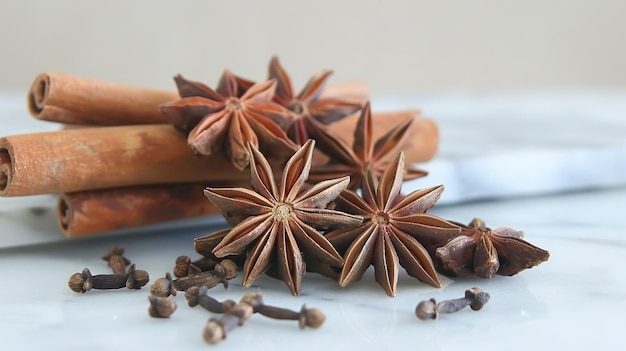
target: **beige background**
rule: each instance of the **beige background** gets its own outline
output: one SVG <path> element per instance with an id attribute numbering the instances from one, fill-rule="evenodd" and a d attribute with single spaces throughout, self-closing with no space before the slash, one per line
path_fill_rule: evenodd
<path id="1" fill-rule="evenodd" d="M 43 70 L 57 71 L 123 83 L 173 90 L 172 76 L 177 73 L 214 85 L 223 69 L 227 67 L 239 74 L 254 79 L 265 78 L 267 62 L 272 54 L 278 54 L 299 87 L 313 73 L 323 68 L 334 68 L 334 82 L 358 79 L 366 81 L 375 93 L 412 91 L 522 89 L 574 87 L 626 87 L 626 1 L 590 0 L 553 1 L 547 0 L 508 1 L 502 0 L 462 1 L 289 1 L 285 0 L 245 1 L 27 1 L 0 1 L 0 91 L 25 91 L 36 74 Z"/>

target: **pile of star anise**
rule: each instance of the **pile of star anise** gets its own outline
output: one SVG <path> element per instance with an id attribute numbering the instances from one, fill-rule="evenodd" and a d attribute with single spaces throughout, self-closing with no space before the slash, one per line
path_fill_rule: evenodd
<path id="1" fill-rule="evenodd" d="M 445 189 L 442 185 L 415 191 L 407 195 L 401 193 L 403 181 L 425 176 L 426 172 L 405 164 L 403 152 L 409 141 L 407 132 L 413 122 L 413 117 L 394 127 L 377 140 L 372 140 L 374 125 L 368 103 L 363 106 L 336 98 L 321 98 L 321 93 L 331 72 L 325 71 L 314 76 L 298 95 L 293 92 L 290 79 L 275 57 L 270 62 L 268 81 L 255 83 L 225 71 L 215 90 L 204 84 L 187 80 L 180 75 L 175 78 L 181 99 L 162 106 L 162 111 L 180 131 L 187 132 L 189 145 L 200 156 L 224 151 L 242 172 L 249 167 L 251 188 L 207 188 L 204 193 L 220 210 L 233 227 L 196 239 L 194 248 L 202 255 L 220 258 L 230 258 L 243 264 L 243 286 L 248 287 L 264 272 L 284 280 L 293 295 L 299 295 L 302 278 L 306 271 L 314 271 L 336 279 L 343 286 L 360 279 L 370 265 L 374 266 L 376 279 L 390 297 L 395 295 L 400 265 L 416 279 L 435 287 L 441 287 L 437 272 L 452 276 L 491 278 L 494 274 L 513 275 L 548 259 L 549 253 L 524 241 L 522 232 L 507 228 L 489 229 L 477 218 L 467 226 L 428 214 Z M 351 146 L 343 140 L 345 136 L 333 134 L 332 123 L 361 110 Z M 324 162 L 313 163 L 314 154 L 325 154 Z M 267 162 L 270 157 L 285 162 Z M 275 171 L 283 167 L 282 175 Z"/>

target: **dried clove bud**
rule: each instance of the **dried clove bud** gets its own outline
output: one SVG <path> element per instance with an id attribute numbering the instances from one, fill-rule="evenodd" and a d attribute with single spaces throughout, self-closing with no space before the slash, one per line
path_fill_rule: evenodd
<path id="1" fill-rule="evenodd" d="M 190 307 L 200 306 L 209 311 L 215 313 L 224 313 L 230 310 L 236 303 L 235 301 L 229 299 L 221 302 L 207 295 L 208 287 L 204 286 L 200 287 L 195 286 L 191 287 L 185 291 L 185 296 L 187 300 Z"/>
<path id="2" fill-rule="evenodd" d="M 115 274 L 126 274 L 126 268 L 131 262 L 130 260 L 123 256 L 125 249 L 116 245 L 112 245 L 109 251 L 104 255 L 102 257 L 103 260 L 107 261 L 109 266 Z"/>
<path id="3" fill-rule="evenodd" d="M 477 311 L 483 308 L 485 304 L 490 300 L 490 294 L 477 287 L 474 287 L 465 291 L 465 295 L 463 298 L 441 301 L 438 304 L 434 298 L 420 302 L 415 309 L 415 313 L 418 318 L 423 320 L 432 319 L 437 319 L 439 313 L 453 313 L 461 310 L 468 306 L 473 310 Z"/>
<path id="4" fill-rule="evenodd" d="M 468 277 L 473 276 L 489 279 L 495 274 L 507 276 L 514 275 L 525 269 L 538 265 L 549 258 L 549 252 L 533 245 L 523 240 L 523 232 L 504 227 L 489 229 L 481 219 L 476 218 L 467 226 L 455 223 L 462 227 L 461 234 L 450 241 L 445 245 L 436 249 L 436 254 L 434 258 L 442 273 L 454 276 Z"/>
<path id="5" fill-rule="evenodd" d="M 150 305 L 148 312 L 151 317 L 158 318 L 169 318 L 173 314 L 177 307 L 177 305 L 175 301 L 171 299 L 158 297 L 150 295 L 148 298 Z"/>
<path id="6" fill-rule="evenodd" d="M 134 264 L 129 267 L 129 272 L 125 274 L 110 274 L 92 275 L 89 269 L 85 268 L 82 272 L 73 274 L 68 281 L 68 285 L 72 291 L 84 293 L 92 289 L 106 290 L 109 289 L 118 289 L 126 287 L 129 289 L 139 289 L 148 283 L 149 279 L 148 272 L 141 270 L 136 270 Z"/>
<path id="7" fill-rule="evenodd" d="M 228 280 L 232 279 L 237 276 L 237 266 L 232 260 L 224 260 L 215 266 L 214 270 L 199 273 L 172 280 L 171 276 L 168 272 L 165 277 L 157 279 L 150 288 L 151 294 L 160 297 L 166 297 L 172 295 L 176 295 L 176 291 L 185 291 L 191 287 L 196 286 L 205 286 L 211 288 L 221 283 L 228 289 Z"/>
<path id="8" fill-rule="evenodd" d="M 317 309 L 307 309 L 305 304 L 303 305 L 300 311 L 296 311 L 264 304 L 261 293 L 248 293 L 242 298 L 242 302 L 250 304 L 254 308 L 254 312 L 273 319 L 284 320 L 294 320 L 299 322 L 300 330 L 306 327 L 319 328 L 325 321 L 325 317 L 324 313 Z"/>
<path id="9" fill-rule="evenodd" d="M 167 297 L 171 295 L 176 296 L 177 291 L 173 283 L 172 277 L 169 272 L 164 276 L 166 277 L 156 279 L 152 284 L 150 288 L 150 294 L 157 297 Z"/>
<path id="10" fill-rule="evenodd" d="M 181 277 L 211 270 L 215 269 L 215 266 L 224 260 L 211 257 L 202 257 L 196 260 L 192 261 L 189 256 L 180 256 L 176 259 L 173 272 L 175 277 Z"/>
<path id="11" fill-rule="evenodd" d="M 422 301 L 418 304 L 415 310 L 415 313 L 418 318 L 422 320 L 432 319 L 436 319 L 438 316 L 436 305 L 437 305 L 435 298 L 430 298 L 432 299 Z"/>
<path id="12" fill-rule="evenodd" d="M 300 311 L 296 311 L 267 305 L 263 303 L 262 293 L 248 293 L 243 296 L 239 303 L 229 300 L 221 302 L 207 295 L 208 287 L 192 287 L 185 291 L 185 296 L 190 307 L 194 307 L 199 305 L 211 312 L 225 314 L 219 319 L 209 319 L 202 335 L 208 343 L 213 344 L 225 338 L 228 332 L 236 326 L 242 325 L 253 313 L 257 313 L 273 319 L 298 321 L 301 329 L 306 327 L 319 328 L 325 321 L 325 317 L 324 313 L 317 309 L 307 309 L 304 304 Z"/>
<path id="13" fill-rule="evenodd" d="M 243 297 L 241 302 L 234 305 L 225 312 L 220 319 L 210 318 L 207 323 L 203 331 L 203 337 L 207 343 L 214 344 L 226 338 L 227 334 L 237 326 L 241 326 L 251 317 L 254 312 L 254 308 L 247 302 L 243 302 Z"/>
<path id="14" fill-rule="evenodd" d="M 179 256 L 176 260 L 175 265 L 173 270 L 174 276 L 179 277 L 184 277 L 189 275 L 196 274 L 202 272 L 202 269 L 194 264 L 189 256 Z"/>
<path id="15" fill-rule="evenodd" d="M 219 319 L 212 318 L 208 320 L 203 332 L 203 336 L 207 343 L 214 344 L 225 338 L 228 333 L 237 326 L 243 325 L 245 321 L 249 319 L 253 313 L 257 313 L 273 319 L 286 320 L 297 320 L 301 329 L 305 327 L 318 328 L 325 322 L 325 317 L 324 313 L 317 309 L 307 309 L 304 305 L 299 312 L 273 306 L 265 305 L 261 293 L 248 293 L 243 296 L 238 304 L 229 299 L 221 302 L 207 295 L 208 287 L 191 287 L 185 291 L 185 296 L 190 307 L 200 306 L 213 313 L 223 313 L 223 316 Z"/>

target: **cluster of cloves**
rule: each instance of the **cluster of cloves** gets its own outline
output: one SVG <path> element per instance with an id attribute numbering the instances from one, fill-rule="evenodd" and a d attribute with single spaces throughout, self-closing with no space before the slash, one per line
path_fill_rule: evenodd
<path id="1" fill-rule="evenodd" d="M 218 301 L 207 294 L 208 290 L 221 283 L 228 289 L 228 280 L 233 279 L 237 274 L 237 264 L 228 258 L 218 262 L 210 258 L 203 258 L 194 262 L 187 256 L 179 256 L 176 260 L 173 272 L 177 278 L 173 279 L 170 273 L 166 273 L 165 277 L 157 279 L 150 287 L 151 294 L 148 298 L 150 305 L 148 312 L 150 316 L 157 318 L 169 318 L 177 308 L 177 303 L 169 296 L 176 296 L 178 291 L 183 291 L 190 307 L 200 306 L 213 313 L 222 314 L 221 318 L 210 318 L 203 331 L 203 337 L 207 343 L 214 344 L 225 338 L 228 332 L 237 326 L 243 325 L 246 320 L 256 313 L 273 319 L 298 321 L 300 329 L 307 327 L 318 328 L 325 322 L 325 316 L 319 309 L 308 309 L 304 305 L 300 311 L 295 311 L 264 304 L 261 293 L 246 293 L 238 303 L 232 300 Z"/>
<path id="2" fill-rule="evenodd" d="M 123 256 L 125 249 L 114 244 L 107 253 L 101 257 L 103 260 L 107 261 L 114 274 L 103 274 L 93 275 L 88 268 L 84 268 L 82 272 L 72 274 L 68 281 L 68 285 L 72 291 L 84 293 L 93 289 L 101 290 L 118 289 L 125 287 L 129 289 L 139 289 L 147 284 L 149 280 L 149 276 L 147 272 L 143 270 L 137 270 L 133 264 L 127 258 Z M 125 267 L 129 265 L 128 272 Z"/>
<path id="3" fill-rule="evenodd" d="M 193 287 L 186 290 L 185 295 L 190 307 L 200 306 L 212 313 L 217 313 L 222 314 L 221 318 L 210 318 L 205 327 L 203 333 L 203 337 L 207 343 L 214 344 L 226 338 L 228 332 L 229 332 L 237 326 L 241 326 L 254 314 L 259 314 L 273 319 L 298 321 L 300 330 L 306 327 L 319 328 L 325 321 L 325 317 L 324 313 L 317 309 L 308 309 L 304 304 L 299 312 L 283 308 L 268 305 L 264 303 L 261 293 L 246 293 L 237 304 L 234 300 L 226 300 L 221 302 L 207 295 L 208 287 L 202 287 Z"/>
<path id="4" fill-rule="evenodd" d="M 193 268 L 187 268 L 186 272 L 192 274 L 182 275 L 180 270 L 174 270 L 178 279 L 173 279 L 169 271 L 165 276 L 154 281 L 150 288 L 150 293 L 155 296 L 160 297 L 167 297 L 171 295 L 176 295 L 177 291 L 185 291 L 191 287 L 205 286 L 211 288 L 221 283 L 228 289 L 228 280 L 232 279 L 237 276 L 238 270 L 237 266 L 232 260 L 226 259 L 214 265 L 213 270 L 203 271 L 195 265 L 187 265 Z"/>
<path id="5" fill-rule="evenodd" d="M 173 273 L 177 278 L 184 277 L 194 274 L 214 269 L 219 262 L 219 261 L 210 257 L 203 257 L 194 261 L 193 262 L 189 256 L 178 256 L 175 261 L 175 265 L 173 269 Z"/>
<path id="6" fill-rule="evenodd" d="M 207 257 L 193 262 L 188 256 L 181 256 L 176 259 L 174 274 L 177 278 L 173 280 L 169 272 L 164 278 L 157 279 L 151 286 L 149 300 L 150 305 L 148 311 L 149 315 L 156 318 L 169 318 L 177 308 L 177 304 L 170 296 L 175 296 L 178 291 L 183 291 L 189 307 L 199 306 L 214 314 L 222 314 L 219 318 L 210 317 L 203 330 L 203 339 L 210 344 L 215 344 L 224 339 L 236 326 L 243 326 L 252 315 L 257 314 L 273 319 L 297 321 L 300 329 L 307 327 L 318 328 L 322 326 L 326 318 L 323 312 L 315 308 L 309 309 L 304 304 L 299 311 L 264 304 L 262 293 L 247 293 L 237 302 L 229 299 L 221 302 L 206 294 L 211 287 L 222 284 L 227 288 L 229 280 L 237 276 L 237 263 L 228 259 L 217 261 Z M 114 273 L 110 274 L 93 275 L 86 267 L 82 272 L 73 274 L 68 281 L 69 287 L 74 291 L 83 293 L 92 289 L 115 289 L 125 287 L 132 289 L 139 289 L 149 281 L 147 272 L 139 270 L 124 256 L 124 248 L 113 245 L 107 254 L 102 256 Z M 453 313 L 461 310 L 468 306 L 475 311 L 481 310 L 491 297 L 488 293 L 479 288 L 475 287 L 465 291 L 465 297 L 437 302 L 434 298 L 420 302 L 415 309 L 416 316 L 421 320 L 436 319 L 442 313 Z"/>
<path id="7" fill-rule="evenodd" d="M 193 287 L 200 287 L 211 288 L 221 283 L 228 289 L 228 280 L 232 279 L 237 276 L 238 270 L 237 265 L 232 260 L 226 259 L 219 262 L 206 258 L 192 262 L 188 256 L 179 256 L 176 260 L 175 266 L 173 271 L 177 279 L 173 279 L 169 271 L 165 276 L 154 281 L 150 288 L 150 294 L 149 298 L 150 306 L 148 311 L 150 316 L 157 318 L 168 318 L 173 314 L 177 307 L 176 302 L 172 299 L 168 299 L 169 296 L 176 296 L 177 291 L 185 291 Z"/>

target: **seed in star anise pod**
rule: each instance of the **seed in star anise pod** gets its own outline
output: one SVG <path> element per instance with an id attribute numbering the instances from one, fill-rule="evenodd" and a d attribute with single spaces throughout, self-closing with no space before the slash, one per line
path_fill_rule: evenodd
<path id="1" fill-rule="evenodd" d="M 276 184 L 271 167 L 263 155 L 251 144 L 247 144 L 250 156 L 251 184 L 255 191 L 244 188 L 207 188 L 204 193 L 221 211 L 227 220 L 235 225 L 211 251 L 218 257 L 247 253 L 243 271 L 243 287 L 250 287 L 254 280 L 264 273 L 272 266 L 277 266 L 279 275 L 286 283 L 293 295 L 300 294 L 301 281 L 305 271 L 305 259 L 312 259 L 334 266 L 342 266 L 343 260 L 337 251 L 318 230 L 358 225 L 363 221 L 362 217 L 328 209 L 326 205 L 337 197 L 348 185 L 349 177 L 334 179 L 321 182 L 305 189 L 303 187 L 309 173 L 315 141 L 310 139 L 291 157 L 285 166 L 280 184 Z"/>
<path id="2" fill-rule="evenodd" d="M 494 274 L 506 276 L 511 276 L 541 263 L 549 259 L 549 252 L 533 245 L 523 240 L 523 232 L 505 227 L 493 229 L 487 227 L 481 219 L 475 218 L 467 226 L 460 224 L 462 228 L 460 235 L 456 237 L 443 246 L 436 249 L 436 259 L 440 261 L 442 273 L 464 277 L 476 276 L 488 279 L 492 278 Z"/>
<path id="3" fill-rule="evenodd" d="M 327 233 L 326 237 L 340 252 L 344 252 L 344 266 L 339 278 L 339 283 L 344 286 L 359 280 L 370 265 L 374 266 L 376 280 L 385 290 L 389 296 L 395 296 L 399 270 L 399 266 L 404 267 L 408 274 L 434 287 L 441 287 L 432 260 L 422 242 L 446 242 L 461 232 L 458 226 L 437 217 L 425 213 L 436 203 L 444 189 L 442 185 L 415 191 L 405 196 L 401 194 L 402 181 L 404 172 L 404 156 L 401 152 L 384 172 L 380 180 L 371 172 L 367 172 L 364 180 L 361 197 L 353 191 L 345 190 L 335 201 L 338 209 L 364 217 L 364 223 L 355 228 L 342 228 Z M 320 270 L 316 267 L 317 271 L 323 274 Z"/>

